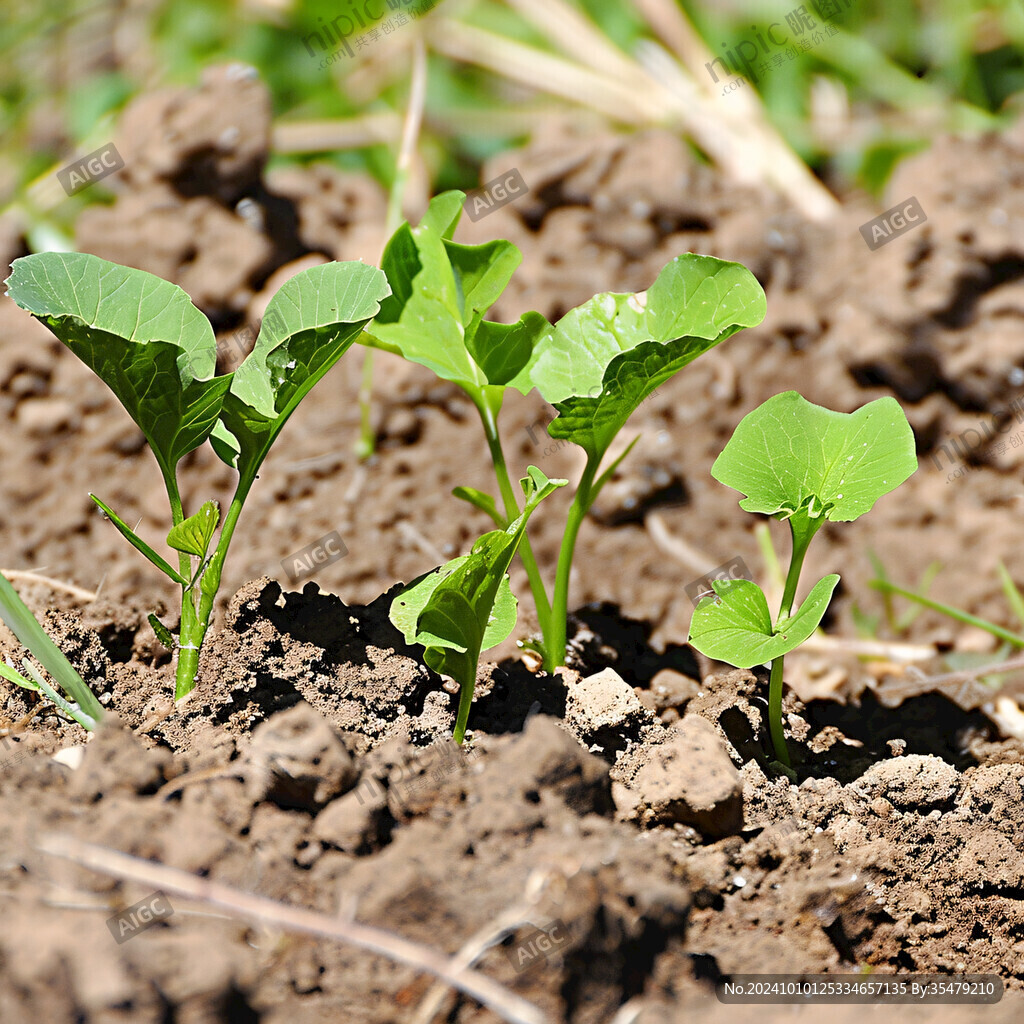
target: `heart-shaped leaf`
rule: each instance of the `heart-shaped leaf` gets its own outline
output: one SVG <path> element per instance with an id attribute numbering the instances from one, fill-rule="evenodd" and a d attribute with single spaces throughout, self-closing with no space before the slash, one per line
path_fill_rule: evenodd
<path id="1" fill-rule="evenodd" d="M 300 401 L 350 347 L 366 324 L 375 316 L 390 290 L 382 271 L 360 262 L 334 262 L 303 271 L 286 282 L 270 301 L 253 350 L 235 372 L 218 421 L 210 440 L 219 457 L 238 470 L 243 478 L 252 480 L 276 437 Z"/>
<path id="2" fill-rule="evenodd" d="M 810 403 L 794 390 L 776 395 L 744 417 L 711 469 L 714 478 L 748 496 L 739 503 L 743 509 L 786 519 L 799 513 L 812 520 L 822 516 L 831 521 L 852 521 L 871 509 L 877 500 L 907 479 L 917 468 L 914 435 L 898 402 L 892 397 L 879 398 L 850 414 L 837 412 Z"/>
<path id="3" fill-rule="evenodd" d="M 200 445 L 213 429 L 232 378 L 228 375 L 215 378 L 216 342 L 210 323 L 181 288 L 146 272 L 111 263 L 89 254 L 48 252 L 15 259 L 7 285 L 9 297 L 48 327 L 62 342 L 106 382 L 144 434 L 167 475 L 183 456 Z"/>
<path id="4" fill-rule="evenodd" d="M 688 642 L 705 656 L 744 669 L 769 662 L 796 648 L 814 633 L 826 611 L 840 576 L 833 573 L 819 580 L 795 614 L 773 627 L 765 594 L 757 584 L 743 579 L 711 581 L 716 595 L 701 600 L 693 614 Z"/>

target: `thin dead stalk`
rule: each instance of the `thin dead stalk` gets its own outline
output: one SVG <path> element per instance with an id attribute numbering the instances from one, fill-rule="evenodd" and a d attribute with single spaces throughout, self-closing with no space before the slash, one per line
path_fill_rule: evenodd
<path id="1" fill-rule="evenodd" d="M 256 896 L 175 868 L 151 862 L 65 835 L 49 833 L 37 840 L 37 848 L 44 853 L 63 858 L 105 875 L 223 908 L 233 917 L 259 924 L 273 924 L 286 931 L 333 939 L 385 956 L 393 961 L 431 974 L 476 1000 L 510 1024 L 550 1024 L 549 1018 L 539 1009 L 479 972 L 462 967 L 455 960 L 384 930 Z"/>

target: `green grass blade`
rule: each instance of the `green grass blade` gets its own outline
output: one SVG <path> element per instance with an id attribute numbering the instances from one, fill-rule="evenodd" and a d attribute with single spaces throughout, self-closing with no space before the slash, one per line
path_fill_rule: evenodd
<path id="1" fill-rule="evenodd" d="M 32 679 L 27 688 L 34 689 L 48 697 L 55 705 L 89 731 L 93 730 L 97 723 L 78 707 L 59 695 L 28 659 L 23 659 L 23 666 Z"/>
<path id="2" fill-rule="evenodd" d="M 95 696 L 75 669 L 38 622 L 7 579 L 0 573 L 0 616 L 27 650 L 28 649 L 83 713 L 95 723 L 103 717 L 103 709 Z"/>
<path id="3" fill-rule="evenodd" d="M 997 564 L 997 568 L 1008 603 L 1020 622 L 1024 625 L 1024 597 L 1010 575 L 1001 559 Z"/>
<path id="4" fill-rule="evenodd" d="M 1024 636 L 1014 633 L 988 621 L 969 614 L 961 610 L 915 593 L 885 581 L 876 579 L 871 581 L 869 585 L 876 589 L 897 594 L 910 600 L 917 602 L 925 607 L 939 612 L 965 624 L 978 627 L 998 638 L 1006 641 L 1016 648 L 1024 647 Z"/>

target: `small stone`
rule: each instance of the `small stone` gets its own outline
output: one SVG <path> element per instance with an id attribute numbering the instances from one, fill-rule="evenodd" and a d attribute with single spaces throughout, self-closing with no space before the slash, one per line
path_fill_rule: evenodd
<path id="1" fill-rule="evenodd" d="M 633 689 L 613 669 L 609 668 L 582 679 L 566 678 L 567 696 L 565 722 L 570 731 L 587 747 L 598 745 L 606 746 L 613 736 L 635 731 L 642 725 L 652 721 L 651 713 L 641 703 Z"/>
<path id="2" fill-rule="evenodd" d="M 612 792 L 620 812 L 629 817 L 637 817 L 644 826 L 680 822 L 694 826 L 704 835 L 717 837 L 739 833 L 742 827 L 742 780 L 713 724 L 696 715 L 689 715 L 671 729 L 669 737 L 663 742 L 646 749 L 631 777 L 622 779 L 629 796 L 627 801 L 617 788 Z"/>
<path id="3" fill-rule="evenodd" d="M 37 436 L 44 436 L 64 432 L 77 430 L 80 424 L 80 418 L 74 406 L 66 399 L 51 397 L 40 397 L 23 400 L 17 407 L 16 418 L 20 427 L 30 434 Z"/>
<path id="4" fill-rule="evenodd" d="M 938 805 L 947 803 L 953 798 L 960 784 L 960 776 L 956 769 L 938 757 L 930 755 L 910 755 L 890 760 L 877 762 L 863 774 L 858 783 L 867 797 L 885 796 L 894 807 L 906 810 L 915 810 L 922 814 L 928 813 Z"/>

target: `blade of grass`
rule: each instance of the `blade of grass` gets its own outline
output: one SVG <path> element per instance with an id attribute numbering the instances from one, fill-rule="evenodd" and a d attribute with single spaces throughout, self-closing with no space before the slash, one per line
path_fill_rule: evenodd
<path id="1" fill-rule="evenodd" d="M 997 569 L 1008 603 L 1020 622 L 1024 625 L 1024 597 L 1010 575 L 1001 559 L 997 564 Z"/>
<path id="2" fill-rule="evenodd" d="M 1017 648 L 1024 647 L 1024 636 L 1016 634 L 997 625 L 953 607 L 912 592 L 881 579 L 871 580 L 869 585 L 884 592 L 894 593 L 954 619 L 965 624 L 977 627 L 1000 639 L 1004 640 Z"/>
<path id="3" fill-rule="evenodd" d="M 103 708 L 85 682 L 41 626 L 5 577 L 0 574 L 0 616 L 22 644 L 40 663 L 86 717 L 96 724 L 103 716 Z"/>

